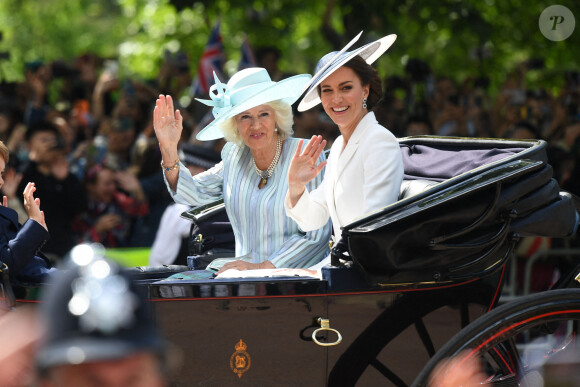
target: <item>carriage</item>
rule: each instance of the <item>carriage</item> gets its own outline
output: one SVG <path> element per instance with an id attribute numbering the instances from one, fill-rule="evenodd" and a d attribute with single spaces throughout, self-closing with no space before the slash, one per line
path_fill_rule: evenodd
<path id="1" fill-rule="evenodd" d="M 580 290 L 576 290 L 578 269 L 559 286 L 566 289 L 550 291 L 516 302 L 518 307 L 497 304 L 518 239 L 527 236 L 569 237 L 575 233 L 579 220 L 576 198 L 560 190 L 546 156 L 546 142 L 539 140 L 501 140 L 421 136 L 399 139 L 406 172 L 398 201 L 349 225 L 342 229 L 342 242 L 332 248 L 332 265 L 322 269 L 322 278 L 293 273 L 267 272 L 263 275 L 243 278 L 214 278 L 211 272 L 190 271 L 200 257 L 191 257 L 190 266 L 140 267 L 131 269 L 148 292 L 158 324 L 183 355 L 183 367 L 171 377 L 174 386 L 269 385 L 273 386 L 318 385 L 341 386 L 361 385 L 425 385 L 436 364 L 465 350 L 482 359 L 490 384 L 517 385 L 530 382 L 544 364 L 537 357 L 549 358 L 566 352 L 576 356 L 574 339 L 580 316 Z M 14 289 L 19 303 L 35 300 L 37 288 L 24 286 Z M 207 211 L 223 212 L 223 205 L 218 204 Z"/>

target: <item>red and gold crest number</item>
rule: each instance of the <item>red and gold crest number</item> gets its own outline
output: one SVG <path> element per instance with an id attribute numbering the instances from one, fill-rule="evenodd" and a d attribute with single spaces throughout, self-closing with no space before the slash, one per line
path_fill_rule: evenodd
<path id="1" fill-rule="evenodd" d="M 231 355 L 230 360 L 230 366 L 233 372 L 236 373 L 239 378 L 241 378 L 243 373 L 249 370 L 251 363 L 251 359 L 250 355 L 246 352 L 247 346 L 241 339 L 235 346 L 235 352 Z"/>

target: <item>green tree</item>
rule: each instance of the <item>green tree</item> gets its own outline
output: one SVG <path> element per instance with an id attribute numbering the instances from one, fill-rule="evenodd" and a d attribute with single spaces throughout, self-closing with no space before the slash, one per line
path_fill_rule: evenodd
<path id="1" fill-rule="evenodd" d="M 0 62 L 1 76 L 5 79 L 20 79 L 25 62 L 39 59 L 49 61 L 60 58 L 69 59 L 86 52 L 92 52 L 103 57 L 119 57 L 122 74 L 151 78 L 157 73 L 165 50 L 186 52 L 194 72 L 212 27 L 219 18 L 227 57 L 226 72 L 235 72 L 240 55 L 239 49 L 246 34 L 253 47 L 276 45 L 283 54 L 279 64 L 283 72 L 312 72 L 318 58 L 343 44 L 360 31 L 365 30 L 362 40 L 366 41 L 391 33 L 398 34 L 397 43 L 377 63 L 380 75 L 403 74 L 406 62 L 411 58 L 426 60 L 436 75 L 451 75 L 458 79 L 484 74 L 490 77 L 496 89 L 508 73 L 528 58 L 539 57 L 545 60 L 545 70 L 528 72 L 529 85 L 560 85 L 563 70 L 578 69 L 576 53 L 580 43 L 580 27 L 566 41 L 554 42 L 543 37 L 538 28 L 538 16 L 552 1 L 450 0 L 367 0 L 363 1 L 341 0 L 314 1 L 308 0 L 207 0 L 198 1 L 172 0 L 45 0 L 3 0 L 0 4 L 0 30 L 4 38 L 0 45 L 0 51 L 10 51 L 11 59 Z M 573 0 L 561 0 L 560 4 L 567 6 L 575 15 L 580 16 L 580 10 Z"/>
<path id="2" fill-rule="evenodd" d="M 77 0 L 73 1 L 61 0 L 36 1 L 32 0 L 3 0 L 0 4 L 0 30 L 4 39 L 0 43 L 0 50 L 9 52 L 10 59 L 1 63 L 1 75 L 8 80 L 22 79 L 22 70 L 25 63 L 39 60 L 50 61 L 57 59 L 69 59 L 86 52 L 94 52 L 105 57 L 116 56 L 116 47 L 123 42 L 125 30 L 123 20 L 122 9 L 115 0 L 105 0 L 97 2 L 89 0 Z"/>

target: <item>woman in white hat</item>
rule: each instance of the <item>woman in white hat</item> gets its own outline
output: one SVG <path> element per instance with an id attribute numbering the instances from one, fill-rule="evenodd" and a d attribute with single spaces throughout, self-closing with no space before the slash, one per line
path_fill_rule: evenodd
<path id="1" fill-rule="evenodd" d="M 207 171 L 193 176 L 179 160 L 177 148 L 182 129 L 182 117 L 179 110 L 175 110 L 171 97 L 160 95 L 154 111 L 154 128 L 158 139 L 163 161 L 162 166 L 169 191 L 176 202 L 191 205 L 201 205 L 223 198 L 236 240 L 236 255 L 239 259 L 224 265 L 220 272 L 230 269 L 243 270 L 282 267 L 308 267 L 321 261 L 327 253 L 331 230 L 329 222 L 320 229 L 303 232 L 294 221 L 285 215 L 283 200 L 288 189 L 287 176 L 291 160 L 298 147 L 299 140 L 291 138 L 293 122 L 291 104 L 298 99 L 310 75 L 297 75 L 278 82 L 273 82 L 264 68 L 248 68 L 235 73 L 225 85 L 216 78 L 216 83 L 210 90 L 211 99 L 199 101 L 213 107 L 214 121 L 203 129 L 196 137 L 200 140 L 211 140 L 224 137 L 228 141 L 222 151 L 222 161 Z M 314 189 L 323 181 L 320 176 L 309 182 L 309 189 Z"/>
<path id="2" fill-rule="evenodd" d="M 327 54 L 319 61 L 314 76 L 307 86 L 308 90 L 298 107 L 299 111 L 308 110 L 321 102 L 326 113 L 339 128 L 341 135 L 335 140 L 331 149 L 322 185 L 314 191 L 308 188 L 308 183 L 319 176 L 321 167 L 317 159 L 325 142 L 320 136 L 314 136 L 302 152 L 300 144 L 290 166 L 289 179 L 289 190 L 285 201 L 286 213 L 298 222 L 302 230 L 314 230 L 323 226 L 331 217 L 336 241 L 340 239 L 342 227 L 367 214 L 397 201 L 403 176 L 403 162 L 398 142 L 393 134 L 378 123 L 372 109 L 382 96 L 381 81 L 376 71 L 370 65 L 392 45 L 397 36 L 390 35 L 350 52 L 345 51 L 359 38 L 360 34 L 341 51 Z"/>

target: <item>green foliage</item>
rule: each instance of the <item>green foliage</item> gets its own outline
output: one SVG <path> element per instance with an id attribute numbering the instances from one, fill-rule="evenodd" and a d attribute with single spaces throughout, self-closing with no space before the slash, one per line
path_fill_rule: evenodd
<path id="1" fill-rule="evenodd" d="M 498 0 L 440 0 L 436 2 L 427 0 L 367 0 L 363 1 L 341 0 L 314 1 L 306 0 L 207 0 L 200 1 L 171 0 L 3 0 L 0 4 L 0 27 L 5 39 L 0 44 L 0 51 L 10 51 L 11 60 L 0 62 L 0 77 L 7 79 L 21 79 L 24 63 L 39 59 L 49 61 L 60 58 L 72 58 L 86 52 L 93 52 L 103 57 L 118 57 L 121 65 L 121 74 L 150 78 L 156 75 L 166 49 L 171 52 L 184 51 L 188 55 L 194 72 L 213 24 L 219 19 L 227 57 L 226 69 L 229 74 L 235 71 L 240 57 L 239 49 L 246 35 L 254 48 L 270 45 L 277 46 L 283 55 L 279 64 L 282 72 L 292 73 L 311 72 L 319 58 L 334 48 L 322 33 L 323 16 L 330 3 L 329 24 L 344 43 L 361 30 L 365 30 L 362 40 L 367 41 L 391 33 L 398 34 L 397 43 L 376 63 L 381 75 L 404 74 L 404 64 L 412 57 L 427 61 L 436 75 L 451 75 L 460 80 L 470 76 L 489 75 L 495 88 L 522 62 L 533 57 L 545 58 L 545 70 L 528 72 L 528 82 L 531 86 L 560 84 L 563 70 L 578 69 L 576 57 L 580 41 L 580 8 L 571 0 L 557 2 L 570 8 L 578 20 L 575 33 L 564 42 L 553 42 L 543 37 L 538 28 L 538 18 L 543 9 L 553 3 L 548 1 Z"/>
<path id="2" fill-rule="evenodd" d="M 28 0 L 3 0 L 0 4 L 0 30 L 3 34 L 3 40 L 0 44 L 0 50 L 10 52 L 10 61 L 2 64 L 4 78 L 21 80 L 23 65 L 27 62 L 42 60 L 47 62 L 57 59 L 68 59 L 85 52 L 94 52 L 104 57 L 116 56 L 116 48 L 123 40 L 124 31 L 119 5 L 113 0 L 106 0 L 97 2 L 90 0 L 48 0 L 44 1 Z"/>

